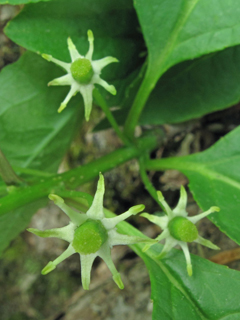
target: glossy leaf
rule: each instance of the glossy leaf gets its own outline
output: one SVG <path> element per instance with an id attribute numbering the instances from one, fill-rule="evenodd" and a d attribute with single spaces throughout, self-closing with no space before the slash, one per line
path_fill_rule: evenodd
<path id="1" fill-rule="evenodd" d="M 204 211 L 213 206 L 217 206 L 221 208 L 220 212 L 212 214 L 209 218 L 212 221 L 224 232 L 240 245 L 240 213 L 239 209 L 240 205 L 240 172 L 239 168 L 240 158 L 240 126 L 219 140 L 215 145 L 203 152 L 183 157 L 170 158 L 148 161 L 146 165 L 148 169 L 160 170 L 167 169 L 176 169 L 183 172 L 189 179 L 190 183 L 189 186 L 198 204 Z"/>
<path id="2" fill-rule="evenodd" d="M 83 108 L 80 96 L 75 98 L 64 113 L 58 114 L 57 110 L 68 89 L 66 88 L 48 88 L 47 83 L 54 77 L 59 76 L 60 70 L 52 64 L 50 64 L 35 54 L 28 52 L 21 57 L 19 61 L 4 68 L 0 75 L 1 96 L 0 97 L 0 142 L 1 148 L 11 165 L 20 167 L 31 168 L 48 172 L 56 172 L 64 154 L 70 143 L 76 128 L 76 124 L 80 124 L 83 117 Z M 37 201 L 17 209 L 0 218 L 0 251 L 2 251 L 14 237 L 28 225 L 31 217 L 39 207 L 46 203 Z"/>
<path id="3" fill-rule="evenodd" d="M 148 80 L 148 88 L 144 89 L 151 91 L 159 78 L 165 71 L 175 64 L 182 61 L 195 58 L 205 54 L 223 49 L 227 47 L 236 45 L 240 43 L 240 25 L 239 20 L 240 8 L 240 4 L 234 0 L 204 0 L 200 1 L 196 0 L 151 0 L 146 2 L 145 0 L 136 0 L 135 5 L 149 53 L 149 65 L 146 77 Z"/>

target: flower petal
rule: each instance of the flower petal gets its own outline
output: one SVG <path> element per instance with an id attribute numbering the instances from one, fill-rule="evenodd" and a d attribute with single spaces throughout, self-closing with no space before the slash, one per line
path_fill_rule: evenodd
<path id="1" fill-rule="evenodd" d="M 187 271 L 189 276 L 192 276 L 192 268 L 191 259 L 188 246 L 187 243 L 183 242 L 180 242 L 179 240 L 179 245 L 180 245 L 184 253 L 187 265 Z"/>
<path id="2" fill-rule="evenodd" d="M 66 259 L 70 256 L 75 253 L 75 251 L 71 244 L 70 244 L 66 250 L 56 259 L 54 261 L 50 261 L 43 269 L 41 272 L 44 276 L 45 275 L 54 270 L 58 264 L 62 262 L 62 261 Z"/>
<path id="3" fill-rule="evenodd" d="M 104 218 L 103 205 L 103 198 L 105 190 L 104 183 L 104 178 L 102 174 L 100 172 L 99 174 L 99 179 L 96 192 L 91 206 L 87 212 L 86 214 L 89 218 L 102 220 L 100 219 Z"/>
<path id="4" fill-rule="evenodd" d="M 170 234 L 168 230 L 169 229 L 165 229 L 155 240 L 157 242 L 158 242 L 168 237 Z M 142 251 L 145 252 L 153 245 L 156 243 L 152 243 L 145 245 L 145 246 Z"/>
<path id="5" fill-rule="evenodd" d="M 65 240 L 65 241 L 72 242 L 74 234 L 74 226 L 71 222 L 70 224 L 64 227 L 60 228 L 49 229 L 42 231 L 37 229 L 31 228 L 29 228 L 26 230 L 36 235 L 44 238 L 49 237 L 54 237 Z"/>
<path id="6" fill-rule="evenodd" d="M 180 191 L 180 196 L 179 201 L 177 205 L 173 211 L 173 213 L 174 213 L 181 216 L 185 217 L 189 214 L 186 212 L 187 200 L 187 194 L 185 189 L 182 185 Z"/>
<path id="7" fill-rule="evenodd" d="M 93 34 L 91 30 L 88 30 L 87 34 L 88 36 L 89 45 L 89 49 L 85 57 L 86 58 L 90 60 L 90 61 L 92 60 L 92 56 L 94 48 L 93 41 L 94 43 L 94 38 Z"/>
<path id="8" fill-rule="evenodd" d="M 58 113 L 62 112 L 66 107 L 71 98 L 75 95 L 78 90 L 77 86 L 73 84 L 72 85 L 69 92 L 64 100 L 61 104 L 58 110 Z"/>
<path id="9" fill-rule="evenodd" d="M 92 266 L 93 262 L 97 255 L 95 253 L 93 254 L 84 255 L 82 254 L 80 255 L 81 269 L 81 273 L 82 285 L 84 290 L 89 290 L 90 281 L 91 273 Z"/>
<path id="10" fill-rule="evenodd" d="M 90 114 L 92 109 L 92 103 L 93 99 L 92 96 L 92 92 L 94 88 L 94 85 L 92 84 L 88 84 L 90 85 L 83 85 L 79 87 L 79 90 L 83 97 L 85 112 L 85 117 L 86 121 L 89 121 Z"/>
<path id="11" fill-rule="evenodd" d="M 206 239 L 205 239 L 198 235 L 198 237 L 194 242 L 198 243 L 207 247 L 214 250 L 220 250 L 220 248 L 212 243 L 212 242 Z"/>
<path id="12" fill-rule="evenodd" d="M 69 73 L 70 71 L 70 65 L 71 65 L 70 63 L 66 63 L 54 58 L 50 55 L 46 54 L 42 54 L 42 57 L 46 60 L 54 63 L 58 65 L 64 69 Z"/>
<path id="13" fill-rule="evenodd" d="M 48 85 L 49 86 L 60 86 L 71 85 L 73 80 L 71 75 L 69 74 L 67 74 L 63 76 L 55 79 L 49 82 Z"/>
<path id="14" fill-rule="evenodd" d="M 109 64 L 115 62 L 119 62 L 119 60 L 113 57 L 109 56 L 110 57 L 107 57 L 97 60 L 92 61 L 92 66 L 95 73 L 100 74 L 102 69 Z"/>
<path id="15" fill-rule="evenodd" d="M 146 213 L 142 213 L 140 216 L 147 218 L 150 222 L 152 222 L 157 225 L 159 226 L 163 229 L 165 229 L 167 227 L 169 219 L 167 215 L 165 215 L 161 217 L 151 214 Z"/>
<path id="16" fill-rule="evenodd" d="M 113 85 L 109 85 L 106 81 L 102 79 L 97 75 L 95 74 L 93 77 L 92 82 L 102 86 L 102 87 L 113 95 L 116 95 L 117 92 L 115 87 Z"/>
<path id="17" fill-rule="evenodd" d="M 145 206 L 141 204 L 142 205 L 137 205 L 132 207 L 127 211 L 126 212 L 119 215 L 115 217 L 111 218 L 104 218 L 102 221 L 102 222 L 106 229 L 110 230 L 111 229 L 115 227 L 118 223 L 123 221 L 132 215 L 135 215 L 143 210 L 144 210 Z"/>
<path id="18" fill-rule="evenodd" d="M 70 219 L 76 226 L 80 226 L 82 224 L 86 221 L 88 217 L 87 218 L 86 214 L 80 213 L 72 209 L 64 203 L 64 200 L 60 197 L 56 195 L 52 194 L 50 194 L 49 197 L 50 200 L 54 201 L 54 203 L 68 215 Z"/>
<path id="19" fill-rule="evenodd" d="M 115 230 L 114 229 L 108 232 L 108 242 L 110 247 L 114 246 L 115 245 L 124 245 L 133 244 L 141 242 L 153 242 L 153 244 L 157 242 L 156 241 L 152 239 L 148 238 L 138 237 L 134 236 L 130 236 L 122 234 L 120 234 Z"/>
<path id="20" fill-rule="evenodd" d="M 212 207 L 208 210 L 207 211 L 192 217 L 188 217 L 188 220 L 195 224 L 200 220 L 205 217 L 214 212 L 219 212 L 220 210 L 220 208 L 215 206 Z"/>
<path id="21" fill-rule="evenodd" d="M 175 216 L 174 215 L 171 209 L 165 200 L 165 198 L 164 198 L 162 193 L 159 191 L 157 191 L 158 200 L 161 202 L 169 218 L 171 219 Z"/>
<path id="22" fill-rule="evenodd" d="M 166 237 L 166 241 L 163 248 L 161 252 L 157 257 L 158 258 L 164 258 L 167 253 L 179 242 L 171 237 L 168 237 L 167 239 Z"/>
<path id="23" fill-rule="evenodd" d="M 116 268 L 112 260 L 111 256 L 111 252 L 107 242 L 106 242 L 97 252 L 100 257 L 104 260 L 112 274 L 114 282 L 117 284 L 120 289 L 124 289 L 124 287 L 121 277 Z"/>
<path id="24" fill-rule="evenodd" d="M 72 62 L 73 62 L 77 59 L 79 58 L 83 58 L 84 57 L 80 55 L 76 48 L 76 47 L 73 43 L 70 37 L 68 37 L 67 41 L 68 45 L 68 49 L 71 57 Z"/>

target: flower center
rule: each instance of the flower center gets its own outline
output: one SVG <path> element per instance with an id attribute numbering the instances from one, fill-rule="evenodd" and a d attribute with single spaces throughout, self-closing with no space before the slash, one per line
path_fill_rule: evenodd
<path id="1" fill-rule="evenodd" d="M 81 254 L 89 254 L 97 252 L 107 239 L 108 237 L 107 231 L 99 220 L 95 220 L 89 219 L 86 221 L 75 230 L 74 237 L 72 244 L 72 245 L 76 252 L 80 253 Z"/>
<path id="2" fill-rule="evenodd" d="M 90 83 L 94 73 L 93 70 L 90 60 L 89 60 L 85 58 L 79 58 L 72 63 L 70 68 L 72 76 L 73 76 L 74 80 L 81 84 L 86 84 Z"/>
<path id="3" fill-rule="evenodd" d="M 198 232 L 196 226 L 190 221 L 186 218 L 178 216 L 174 218 L 169 222 L 168 227 L 170 233 L 172 237 L 178 240 L 186 242 L 192 242 L 197 239 L 198 235 Z"/>

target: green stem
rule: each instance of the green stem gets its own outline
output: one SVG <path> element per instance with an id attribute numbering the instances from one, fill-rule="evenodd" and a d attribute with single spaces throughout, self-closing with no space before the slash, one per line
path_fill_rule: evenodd
<path id="1" fill-rule="evenodd" d="M 164 208 L 159 200 L 158 201 L 157 191 L 150 181 L 146 172 L 145 166 L 145 162 L 142 157 L 141 159 L 140 157 L 139 161 L 140 169 L 140 173 L 141 177 L 146 189 L 153 198 L 159 205 L 163 210 Z"/>
<path id="2" fill-rule="evenodd" d="M 147 153 L 155 148 L 158 144 L 158 140 L 155 136 L 151 135 L 142 138 L 138 140 L 137 146 L 134 146 L 121 148 L 103 157 L 81 167 L 76 168 L 61 174 L 41 180 L 39 183 L 32 186 L 26 186 L 20 187 L 10 194 L 0 200 L 0 216 L 10 211 L 39 199 L 46 197 L 50 193 L 57 193 L 66 189 L 74 189 L 93 179 L 99 175 L 99 172 L 104 172 L 112 169 L 119 165 L 124 163 L 130 159 L 137 158 L 144 153 Z"/>
<path id="3" fill-rule="evenodd" d="M 24 168 L 13 166 L 13 169 L 17 172 L 21 173 L 22 174 L 31 175 L 29 176 L 44 177 L 50 177 L 54 175 L 55 174 L 46 172 L 33 169 L 25 168 Z"/>
<path id="4" fill-rule="evenodd" d="M 173 169 L 182 171 L 182 170 L 186 169 L 186 164 L 183 164 L 182 166 L 182 162 L 180 162 L 178 157 L 171 157 L 169 158 L 158 159 L 152 160 L 147 160 L 144 162 L 146 170 L 155 170 L 160 171 L 169 169 Z M 189 156 L 185 156 L 188 158 L 189 160 Z M 181 157 L 182 160 L 185 157 Z"/>
<path id="5" fill-rule="evenodd" d="M 131 144 L 127 137 L 124 134 L 119 128 L 119 127 L 108 106 L 104 98 L 101 94 L 98 89 L 95 88 L 93 92 L 93 95 L 97 103 L 102 109 L 106 116 L 109 122 L 115 131 L 118 136 L 122 141 L 125 145 L 130 146 Z"/>

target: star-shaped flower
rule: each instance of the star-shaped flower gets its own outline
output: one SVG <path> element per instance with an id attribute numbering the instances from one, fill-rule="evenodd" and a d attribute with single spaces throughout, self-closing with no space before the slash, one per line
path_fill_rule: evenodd
<path id="1" fill-rule="evenodd" d="M 132 244 L 140 242 L 156 242 L 155 240 L 121 234 L 116 231 L 116 227 L 118 223 L 126 219 L 131 215 L 135 215 L 144 209 L 144 205 L 137 205 L 132 207 L 124 213 L 118 216 L 111 218 L 105 218 L 103 207 L 104 185 L 104 179 L 102 174 L 100 173 L 96 194 L 95 195 L 91 206 L 86 214 L 77 212 L 66 205 L 63 199 L 56 195 L 51 194 L 49 198 L 54 201 L 56 205 L 60 208 L 67 214 L 71 221 L 67 226 L 60 228 L 52 229 L 41 231 L 37 229 L 30 228 L 27 230 L 41 237 L 54 237 L 62 239 L 70 243 L 67 249 L 57 258 L 53 261 L 49 262 L 42 271 L 42 274 L 45 275 L 55 269 L 58 264 L 76 252 L 80 254 L 82 283 L 84 289 L 88 291 L 90 282 L 90 275 L 93 262 L 97 256 L 101 257 L 105 262 L 113 275 L 113 279 L 121 290 L 124 288 L 120 275 L 116 269 L 111 258 L 111 248 L 115 245 L 123 245 Z"/>
<path id="2" fill-rule="evenodd" d="M 205 239 L 198 235 L 198 231 L 195 225 L 199 220 L 207 216 L 213 212 L 217 212 L 221 209 L 215 206 L 211 207 L 208 211 L 204 212 L 193 217 L 188 217 L 188 214 L 186 210 L 187 200 L 187 194 L 184 187 L 182 185 L 180 192 L 180 198 L 176 207 L 173 211 L 166 202 L 161 192 L 159 191 L 157 192 L 159 201 L 161 202 L 166 211 L 166 215 L 162 217 L 152 215 L 145 213 L 140 215 L 159 226 L 164 231 L 155 239 L 159 241 L 166 239 L 165 244 L 158 258 L 163 258 L 174 246 L 179 245 L 182 249 L 184 253 L 186 259 L 187 267 L 187 271 L 190 277 L 192 274 L 192 270 L 191 259 L 188 247 L 186 242 L 194 242 L 199 243 L 203 245 L 212 249 L 218 250 L 219 248 L 208 240 Z M 153 243 L 151 244 L 147 244 L 143 249 L 144 252 L 148 250 Z"/>
<path id="3" fill-rule="evenodd" d="M 69 92 L 64 100 L 59 107 L 58 112 L 60 112 L 66 108 L 67 104 L 71 98 L 73 96 L 79 91 L 83 97 L 85 109 L 85 117 L 88 122 L 90 115 L 92 107 L 92 100 L 93 102 L 92 93 L 94 88 L 94 84 L 98 84 L 105 88 L 109 92 L 114 95 L 116 94 L 116 90 L 114 86 L 107 83 L 107 82 L 100 78 L 101 70 L 109 64 L 114 62 L 118 62 L 117 58 L 111 57 L 106 57 L 99 60 L 92 60 L 93 50 L 94 50 L 93 43 L 94 39 L 92 31 L 88 30 L 89 49 L 86 55 L 82 56 L 77 50 L 75 46 L 70 38 L 67 39 L 68 47 L 72 62 L 70 63 L 63 62 L 54 58 L 50 55 L 44 54 L 42 56 L 45 60 L 51 61 L 58 65 L 67 71 L 67 74 L 61 77 L 55 79 L 51 81 L 48 85 L 60 86 L 70 85 L 71 87 Z"/>

